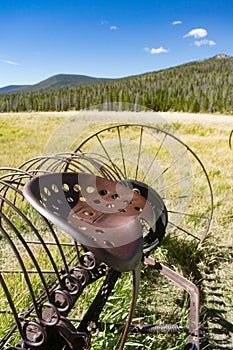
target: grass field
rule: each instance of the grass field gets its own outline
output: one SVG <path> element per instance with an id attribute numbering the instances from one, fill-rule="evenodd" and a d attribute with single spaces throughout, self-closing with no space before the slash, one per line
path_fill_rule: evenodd
<path id="1" fill-rule="evenodd" d="M 209 116 L 193 115 L 163 114 L 159 115 L 159 121 L 167 122 L 179 136 L 197 155 L 203 163 L 208 174 L 212 186 L 214 198 L 214 206 L 213 219 L 207 238 L 196 251 L 192 251 L 190 246 L 180 245 L 167 237 L 160 248 L 156 250 L 155 257 L 186 276 L 199 286 L 201 293 L 201 311 L 202 349 L 222 350 L 233 350 L 233 177 L 233 151 L 229 147 L 228 141 L 230 133 L 233 128 L 233 117 Z M 158 123 L 158 114 L 140 112 L 136 114 L 128 113 L 120 114 L 114 113 L 89 112 L 69 113 L 0 114 L 0 167 L 15 167 L 33 157 L 75 149 L 75 145 L 86 136 L 99 129 L 114 122 Z M 159 321 L 174 322 L 180 320 L 187 322 L 188 299 L 182 292 L 178 293 L 176 287 L 157 276 L 153 276 L 146 269 L 142 274 L 142 288 L 135 317 L 139 320 L 146 312 L 146 322 L 150 323 Z M 129 336 L 126 349 L 180 349 L 185 343 L 183 336 L 166 336 L 147 336 L 145 340 Z M 107 321 L 111 317 L 120 322 L 128 310 L 130 299 L 131 277 L 128 273 L 116 291 L 116 295 L 109 300 L 109 308 L 104 317 Z M 111 336 L 106 339 L 101 335 L 95 342 L 93 349 L 113 349 Z M 113 309 L 116 304 L 118 309 Z M 124 299 L 120 296 L 124 293 Z"/>

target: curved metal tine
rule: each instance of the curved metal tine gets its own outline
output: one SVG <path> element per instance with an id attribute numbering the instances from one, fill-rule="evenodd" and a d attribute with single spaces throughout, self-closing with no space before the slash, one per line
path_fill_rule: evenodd
<path id="1" fill-rule="evenodd" d="M 24 337 L 24 336 L 21 323 L 14 303 L 11 297 L 11 295 L 8 289 L 4 279 L 2 276 L 1 271 L 0 273 L 0 284 L 2 287 L 8 301 L 10 307 L 12 311 L 16 324 L 17 327 L 21 338 L 22 340 Z M 11 334 L 8 337 L 7 334 L 4 338 L 0 339 L 0 343 L 1 349 L 3 345 L 4 346 Z"/>
<path id="2" fill-rule="evenodd" d="M 24 213 L 20 210 L 11 202 L 7 199 L 0 195 L 0 199 L 5 203 L 11 208 L 15 211 L 15 213 L 19 215 L 19 216 L 30 228 L 36 236 L 40 243 L 43 247 L 48 257 L 51 262 L 53 269 L 60 284 L 60 275 L 55 262 L 52 256 L 50 251 L 47 246 L 47 245 L 38 231 L 28 218 L 24 215 Z M 29 242 L 22 237 L 21 241 L 25 243 L 27 245 Z M 46 286 L 45 287 L 46 292 L 48 292 Z"/>
<path id="3" fill-rule="evenodd" d="M 11 186 L 10 185 L 14 186 L 14 188 L 18 188 L 21 186 L 23 186 L 22 181 L 24 179 L 32 178 L 31 177 L 31 176 L 28 172 L 22 171 L 18 170 L 20 169 L 12 168 L 0 168 L 0 171 L 11 170 L 11 173 L 7 173 L 1 176 L 0 179 L 0 180 L 3 185 L 3 186 L 0 190 L 0 191 L 5 189 L 4 193 L 4 197 L 6 196 L 8 191 Z M 16 199 L 16 197 L 14 197 L 13 203 L 15 203 Z"/>
<path id="4" fill-rule="evenodd" d="M 120 179 L 119 175 L 117 178 L 115 171 L 114 173 L 113 169 L 105 162 L 109 160 L 98 154 L 85 152 L 86 153 L 72 153 L 72 159 L 67 165 L 64 170 L 66 171 L 70 169 L 68 168 L 71 166 L 77 167 L 79 171 L 84 169 L 85 171 L 83 172 L 86 172 L 94 174 L 99 174 L 106 178 L 107 178 L 114 181 L 118 181 Z M 90 165 L 92 165 L 93 169 L 90 169 Z M 87 162 L 87 165 L 85 165 L 85 162 Z M 118 174 L 120 171 L 119 169 Z"/>
<path id="5" fill-rule="evenodd" d="M 52 172 L 56 172 L 58 171 L 60 172 L 65 170 L 69 164 L 73 162 L 73 158 L 81 159 L 80 158 L 82 157 L 79 155 L 75 154 L 71 152 L 61 152 L 50 156 L 44 157 L 46 158 L 44 162 L 41 163 L 41 165 L 43 165 L 49 160 L 54 159 L 56 160 L 44 169 L 49 170 Z M 89 168 L 87 167 L 84 169 L 86 170 Z M 79 171 L 82 169 L 78 169 Z M 59 167 L 60 165 L 60 169 Z"/>
<path id="6" fill-rule="evenodd" d="M 0 193 L 3 192 L 3 197 L 6 197 L 7 193 L 9 189 L 9 185 L 8 184 L 13 182 L 14 174 L 12 173 L 8 173 L 6 174 L 1 176 L 0 178 L 0 185 L 1 183 L 2 187 L 0 187 Z M 18 169 L 12 168 L 0 168 L 0 171 L 8 171 L 10 170 L 15 172 L 19 170 Z M 5 182 L 1 181 L 1 179 L 6 178 L 7 178 L 10 177 L 10 180 L 8 180 L 6 179 L 7 182 Z M 3 206 L 3 202 L 1 199 L 0 210 L 2 210 Z M 13 202 L 15 203 L 16 198 L 14 198 Z M 1 217 L 0 219 L 0 225 L 1 223 Z"/>
<path id="7" fill-rule="evenodd" d="M 44 169 L 51 171 L 52 172 L 63 171 L 67 171 L 69 167 L 69 165 L 76 165 L 76 170 L 80 171 L 89 172 L 90 172 L 90 165 L 89 163 L 86 167 L 80 160 L 86 160 L 86 161 L 91 163 L 93 166 L 93 161 L 87 157 L 84 157 L 83 155 L 71 152 L 62 152 L 49 156 L 45 157 L 44 161 L 39 165 L 41 166 L 45 165 L 49 160 L 55 159 L 56 160 Z"/>
<path id="8" fill-rule="evenodd" d="M 19 166 L 19 169 L 21 169 L 25 167 L 26 165 L 26 171 L 33 168 L 36 170 L 43 168 L 43 165 L 47 162 L 53 159 L 60 160 L 66 159 L 72 153 L 68 152 L 61 152 L 57 153 L 48 155 L 43 155 L 32 158 L 23 163 Z M 36 166 L 34 165 L 39 164 Z M 47 167 L 44 168 L 47 169 Z"/>
<path id="9" fill-rule="evenodd" d="M 126 324 L 118 350 L 123 350 L 127 335 L 129 331 L 135 309 L 138 296 L 139 292 L 140 278 L 140 263 L 133 271 L 133 282 L 132 295 L 130 307 Z"/>
<path id="10" fill-rule="evenodd" d="M 119 167 L 115 164 L 114 170 L 110 164 L 106 163 L 108 162 L 108 158 L 107 158 L 102 155 L 94 153 L 84 153 L 85 156 L 86 154 L 89 158 L 91 154 L 92 156 L 92 158 L 98 167 L 98 170 L 101 172 L 99 173 L 105 177 L 108 176 L 109 180 L 116 181 L 117 181 L 123 178 L 124 176 Z"/>
<path id="11" fill-rule="evenodd" d="M 141 151 L 143 144 L 143 136 L 145 125 L 141 124 L 135 124 L 126 124 L 114 125 L 108 128 L 105 128 L 92 135 L 81 143 L 79 147 L 75 151 L 75 152 L 79 151 L 85 153 L 82 149 L 86 142 L 87 142 L 94 137 L 97 139 L 97 142 L 100 146 L 104 154 L 107 158 L 114 172 L 118 175 L 118 179 L 128 179 L 128 171 L 127 166 L 125 160 L 126 160 L 124 148 L 124 141 L 123 143 L 124 138 L 123 131 L 125 133 L 126 127 L 130 126 L 139 128 L 137 136 L 138 136 L 138 156 L 136 162 L 136 167 L 134 177 L 135 180 L 138 176 L 139 162 L 140 164 Z M 120 154 L 121 155 L 122 171 L 115 163 L 112 159 L 110 154 L 104 144 L 101 140 L 101 134 L 110 129 L 116 129 L 117 133 L 116 137 L 119 144 Z M 116 139 L 113 140 L 116 142 Z"/>
<path id="12" fill-rule="evenodd" d="M 63 170 L 66 172 L 69 171 L 74 171 L 85 172 L 94 174 L 95 172 L 91 171 L 93 170 L 89 168 L 91 164 L 96 170 L 99 170 L 99 164 L 88 157 L 84 156 L 83 154 L 71 153 L 70 153 L 65 164 L 65 166 Z M 84 163 L 87 162 L 87 165 Z"/>
<path id="13" fill-rule="evenodd" d="M 63 152 L 55 154 L 41 157 L 40 157 L 36 159 L 33 159 L 33 161 L 30 165 L 30 167 L 27 167 L 27 170 L 31 169 L 32 164 L 37 172 L 39 169 L 43 169 L 47 171 L 54 172 L 60 172 L 64 169 L 68 170 L 68 166 L 69 166 L 72 162 L 74 166 L 74 158 L 79 158 L 81 157 L 76 155 L 78 154 L 74 154 L 70 152 Z M 88 170 L 88 165 L 86 168 L 83 164 L 83 170 L 80 166 L 76 166 L 79 171 Z M 35 163 L 37 163 L 36 169 L 35 167 Z"/>
<path id="14" fill-rule="evenodd" d="M 23 169 L 26 165 L 25 171 L 29 171 L 27 170 L 34 168 L 36 170 L 39 168 L 35 166 L 38 162 L 38 165 L 39 163 L 40 165 L 43 160 L 48 158 L 50 156 L 46 156 L 42 155 L 40 156 L 38 156 L 30 159 L 20 164 L 18 168 L 21 169 Z"/>
<path id="15" fill-rule="evenodd" d="M 143 136 L 145 125 L 141 124 L 137 124 L 131 123 L 133 124 L 126 124 L 114 125 L 108 128 L 108 127 L 105 128 L 97 132 L 82 142 L 75 152 L 79 151 L 83 152 L 82 148 L 85 144 L 87 142 L 94 137 L 97 139 L 97 143 L 100 145 L 102 150 L 104 154 L 107 158 L 116 174 L 118 174 L 118 178 L 122 180 L 123 179 L 127 179 L 128 177 L 127 171 L 128 171 L 125 160 L 123 137 L 124 137 L 123 132 L 124 132 L 126 127 L 130 126 L 139 128 L 138 141 L 138 157 L 137 157 L 135 173 L 134 178 L 136 179 L 138 175 L 138 171 L 140 159 L 143 140 Z M 101 139 L 101 134 L 110 129 L 116 129 L 117 133 L 116 137 L 119 144 L 119 147 L 121 156 L 122 170 L 115 163 L 111 158 L 111 156 Z M 114 140 L 116 143 L 116 138 Z"/>
<path id="16" fill-rule="evenodd" d="M 20 165 L 20 168 L 25 167 L 23 166 L 28 165 L 26 169 L 26 171 L 32 171 L 32 169 L 37 173 L 38 171 L 42 169 L 47 171 L 54 172 L 58 170 L 58 168 L 60 172 L 59 166 L 61 162 L 62 166 L 65 160 L 66 162 L 65 151 L 63 155 L 63 153 L 49 155 L 45 155 L 34 158 L 31 159 L 26 162 L 25 162 Z"/>
<path id="17" fill-rule="evenodd" d="M 103 131 L 100 131 L 98 132 L 91 136 L 91 137 L 95 137 L 96 138 L 98 143 L 101 147 L 104 153 L 114 170 L 117 172 L 117 167 L 116 169 L 115 164 L 112 160 L 107 150 L 104 146 L 103 141 L 102 143 L 100 136 L 99 138 L 99 134 Z M 79 146 L 79 148 L 75 150 L 75 152 L 80 151 L 78 152 L 83 152 L 82 150 L 82 146 L 83 145 Z M 89 137 L 88 139 L 90 139 Z M 126 177 L 126 174 L 125 175 Z"/>
<path id="18" fill-rule="evenodd" d="M 73 163 L 74 158 L 72 155 L 72 153 L 64 152 L 65 153 L 60 153 L 45 157 L 43 162 L 40 163 L 40 168 L 43 167 L 48 171 L 53 172 L 61 172 L 65 170 L 63 169 L 68 169 L 68 166 L 72 163 Z M 77 166 L 77 170 L 82 170 L 81 168 Z M 76 158 L 81 158 L 76 155 L 75 159 Z M 84 168 L 86 170 L 88 170 L 88 167 Z M 49 165 L 45 164 L 49 162 L 50 162 Z M 52 163 L 51 160 L 54 160 Z M 45 167 L 43 166 L 48 165 Z"/>
<path id="19" fill-rule="evenodd" d="M 4 196 L 6 196 L 8 189 L 13 187 L 9 186 L 10 184 L 16 189 L 18 189 L 23 186 L 24 186 L 25 182 L 23 180 L 27 179 L 25 180 L 31 179 L 32 175 L 33 177 L 33 172 L 31 173 L 28 171 L 20 170 L 16 168 L 0 168 L 0 172 L 2 170 L 12 170 L 12 172 L 11 173 L 7 173 L 1 176 L 0 179 L 1 183 L 4 184 L 2 188 L 0 188 L 0 191 L 4 189 L 5 189 Z M 13 202 L 14 204 L 15 202 L 17 197 L 15 195 Z M 15 194 L 16 195 L 17 191 Z"/>
<path id="20" fill-rule="evenodd" d="M 77 159 L 80 159 L 80 156 L 75 155 L 74 157 L 71 153 L 66 152 L 62 153 L 61 153 L 48 156 L 44 156 L 43 160 L 39 163 L 36 169 L 37 170 L 41 169 L 45 169 L 46 171 L 54 173 L 54 172 L 58 172 L 67 171 L 70 164 L 71 165 L 76 166 L 76 170 L 81 171 L 86 171 L 90 172 L 89 168 L 90 164 L 87 165 L 89 166 L 86 166 L 80 162 L 77 161 Z"/>
<path id="21" fill-rule="evenodd" d="M 42 215 L 38 213 L 38 214 L 43 220 L 46 224 L 49 229 L 49 231 L 51 234 L 55 242 L 58 249 L 63 262 L 65 271 L 68 272 L 69 270 L 69 268 L 66 260 L 64 251 L 63 250 L 62 245 L 57 236 L 57 235 L 53 229 L 52 226 L 47 219 L 42 216 Z M 15 197 L 15 199 L 17 195 L 20 195 L 23 200 L 24 198 L 22 191 L 21 191 L 17 188 L 5 182 L 5 184 L 9 190 L 10 188 L 16 192 Z M 4 181 L 0 179 L 0 183 L 4 183 Z M 42 240 L 41 234 L 40 236 L 39 234 L 40 240 Z M 44 243 L 47 244 L 49 243 Z"/>
<path id="22" fill-rule="evenodd" d="M 36 259 L 33 253 L 28 245 L 26 240 L 23 237 L 18 230 L 10 220 L 1 211 L 0 215 L 8 225 L 11 230 L 16 234 L 17 238 L 20 241 L 30 257 L 42 282 L 48 298 L 49 298 L 49 290 L 47 289 L 47 285 L 37 260 Z M 27 222 L 37 235 L 50 258 L 51 258 L 51 254 L 50 254 L 48 249 L 42 239 L 38 232 L 30 222 L 29 220 L 26 220 L 26 218 L 21 211 L 12 204 L 9 200 L 5 199 L 4 198 L 5 203 L 19 215 L 21 219 L 25 220 L 25 222 Z M 60 277 L 59 276 L 58 272 L 54 263 L 55 270 L 57 273 L 58 278 Z M 52 258 L 52 262 L 54 262 Z M 1 226 L 0 229 L 1 231 Z"/>
<path id="23" fill-rule="evenodd" d="M 19 189 L 19 187 L 24 185 L 26 183 L 21 180 L 27 179 L 25 180 L 27 180 L 31 178 L 34 174 L 34 176 L 38 174 L 38 172 L 43 173 L 47 173 L 47 171 L 41 169 L 40 171 L 38 170 L 31 169 L 27 171 L 14 168 L 14 173 L 8 173 L 4 175 L 6 181 L 7 181 L 7 177 L 10 177 L 11 184 L 12 183 L 17 186 L 10 186 L 9 182 L 5 182 L 1 181 L 2 185 L 4 182 L 5 190 L 4 197 L 6 196 L 6 192 L 11 188 L 11 189 L 15 190 L 14 205 L 16 200 L 17 196 L 17 193 L 20 193 L 23 199 L 22 193 Z M 65 270 L 68 272 L 68 265 L 66 261 L 62 246 L 63 244 L 59 241 L 55 232 L 52 228 L 51 224 L 44 218 L 43 218 L 49 227 L 50 232 L 52 233 L 53 239 L 54 239 L 59 250 L 63 261 Z M 12 170 L 12 167 L 8 169 Z M 1 209 L 2 207 L 2 202 L 1 204 Z"/>
<path id="24" fill-rule="evenodd" d="M 23 274 L 29 290 L 31 296 L 34 309 L 39 320 L 40 316 L 40 313 L 32 285 L 25 265 L 17 247 L 7 232 L 3 227 L 4 226 L 0 226 L 0 230 L 10 246 L 13 252 L 17 259 Z M 4 220 L 6 225 L 12 230 L 13 230 L 23 245 L 25 244 L 25 247 L 32 260 L 36 265 L 37 272 L 38 272 L 41 278 L 42 274 L 34 256 L 24 240 L 22 238 L 18 231 L 14 226 L 4 214 L 0 212 L 0 217 Z M 44 278 L 42 280 L 44 283 Z M 45 282 L 44 285 L 46 286 Z"/>
<path id="25" fill-rule="evenodd" d="M 30 165 L 27 167 L 27 171 L 34 169 L 35 172 L 37 172 L 42 169 L 45 170 L 52 172 L 54 172 L 53 167 L 57 168 L 60 161 L 63 161 L 63 157 L 62 157 L 55 154 L 53 155 L 41 156 L 33 159 L 31 160 L 31 164 L 27 163 Z M 46 163 L 46 168 L 45 166 Z M 50 164 L 47 164 L 48 163 Z"/>
<path id="26" fill-rule="evenodd" d="M 27 171 L 21 170 L 17 168 L 5 167 L 0 167 L 0 172 L 5 172 L 1 175 L 0 176 L 0 180 L 8 178 L 7 182 L 11 183 L 15 181 L 17 179 L 16 176 L 17 174 L 19 177 L 19 178 L 24 175 L 27 176 L 30 174 Z"/>
<path id="27" fill-rule="evenodd" d="M 232 140 L 233 134 L 233 130 L 232 130 L 229 136 L 229 146 L 232 150 Z"/>

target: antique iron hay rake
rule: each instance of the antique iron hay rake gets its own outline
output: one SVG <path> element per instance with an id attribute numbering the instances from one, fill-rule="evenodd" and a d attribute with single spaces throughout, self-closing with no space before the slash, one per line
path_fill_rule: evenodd
<path id="1" fill-rule="evenodd" d="M 165 234 L 180 240 L 187 240 L 196 246 L 204 240 L 209 229 L 212 216 L 213 201 L 210 183 L 203 165 L 191 149 L 176 137 L 166 131 L 156 127 L 135 124 L 124 124 L 108 127 L 96 132 L 80 144 L 74 152 L 67 152 L 33 158 L 20 165 L 17 169 L 2 168 L 0 178 L 0 230 L 1 234 L 0 271 L 0 304 L 1 330 L 0 349 L 61 350 L 91 349 L 92 333 L 107 331 L 114 335 L 117 330 L 122 338 L 112 348 L 123 349 L 128 334 L 187 333 L 188 339 L 184 349 L 199 349 L 199 292 L 195 284 L 155 259 L 152 254 L 160 244 Z M 146 267 L 170 280 L 190 294 L 189 328 L 178 324 L 139 324 L 132 322 L 140 286 L 140 270 Z M 108 306 L 117 284 L 130 271 L 133 275 L 131 300 L 127 320 L 123 322 L 100 321 L 102 313 Z M 99 290 L 94 294 L 89 291 L 98 286 Z M 84 303 L 90 305 L 84 310 Z"/>

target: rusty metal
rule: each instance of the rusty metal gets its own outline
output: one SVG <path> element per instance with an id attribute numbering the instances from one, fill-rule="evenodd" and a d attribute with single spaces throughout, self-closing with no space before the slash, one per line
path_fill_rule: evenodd
<path id="1" fill-rule="evenodd" d="M 233 130 L 232 130 L 229 136 L 229 146 L 232 150 L 232 140 L 233 134 Z"/>
<path id="2" fill-rule="evenodd" d="M 189 344 L 194 344 L 197 350 L 199 348 L 199 339 L 200 333 L 199 328 L 200 330 L 199 319 L 199 307 L 200 309 L 199 300 L 199 291 L 198 287 L 184 277 L 167 267 L 161 263 L 157 262 L 151 257 L 144 257 L 144 263 L 149 266 L 154 268 L 157 272 L 173 282 L 178 286 L 182 288 L 188 292 L 190 296 L 190 303 L 189 326 Z"/>
<path id="3" fill-rule="evenodd" d="M 162 241 L 165 234 L 181 233 L 199 242 L 203 241 L 209 228 L 212 215 L 212 191 L 206 171 L 197 157 L 187 146 L 167 132 L 157 128 L 140 125 L 132 125 L 124 124 L 104 129 L 94 134 L 82 143 L 75 152 L 67 152 L 33 158 L 14 168 L 0 168 L 0 217 L 1 249 L 0 254 L 1 264 L 0 273 L 1 313 L 9 323 L 3 336 L 0 340 L 0 349 L 10 350 L 82 350 L 91 348 L 92 334 L 106 330 L 111 333 L 117 330 L 122 335 L 116 349 L 123 350 L 128 333 L 155 335 L 160 333 L 169 334 L 184 333 L 188 335 L 188 342 L 183 350 L 199 350 L 199 299 L 198 288 L 191 282 L 147 255 L 157 248 Z M 161 274 L 189 293 L 190 299 L 189 329 L 179 324 L 133 324 L 132 319 L 136 305 L 139 289 L 140 269 L 144 269 L 145 264 L 157 274 Z M 186 154 L 191 155 L 196 163 L 194 172 L 179 180 L 175 179 L 170 183 L 157 188 L 158 181 L 148 181 L 147 175 L 154 170 L 155 159 L 159 156 L 166 142 L 170 138 L 182 148 L 170 163 L 162 164 L 163 158 L 159 159 L 162 175 L 173 170 L 173 166 Z M 133 277 L 131 303 L 126 323 L 112 324 L 110 319 L 107 323 L 101 322 L 101 313 L 105 308 L 118 280 L 124 277 L 125 271 L 132 271 Z M 166 189 L 181 183 L 192 177 L 196 179 L 202 174 L 207 188 L 206 193 L 174 193 L 173 198 L 168 197 Z M 170 207 L 171 203 L 183 201 L 186 196 L 195 201 L 199 199 L 209 201 L 209 212 L 204 215 L 199 213 L 190 213 L 185 210 L 176 211 Z M 137 163 L 134 169 L 129 169 L 125 153 L 124 139 L 125 135 L 123 129 L 134 128 Z M 148 167 L 141 176 L 140 164 L 144 156 L 148 157 L 148 153 L 143 151 L 143 135 L 160 137 L 161 143 L 156 146 Z M 80 299 L 98 280 L 99 286 L 83 317 L 73 316 L 73 312 L 78 305 Z M 177 216 L 186 219 L 199 220 L 204 231 L 194 235 L 192 231 L 182 223 L 178 224 L 172 219 Z M 108 140 L 108 135 L 116 138 L 119 149 L 114 151 L 122 158 L 115 161 L 104 140 Z M 88 141 L 96 139 L 100 149 L 87 152 Z M 34 210 L 24 198 L 23 189 L 27 197 L 34 196 L 33 202 L 38 210 Z M 18 298 L 21 293 L 15 293 L 15 283 L 19 283 L 17 292 L 22 290 L 24 297 L 19 303 Z M 59 228 L 70 233 L 71 237 L 62 233 Z M 63 200 L 63 205 L 57 205 Z"/>
<path id="4" fill-rule="evenodd" d="M 28 201 L 45 217 L 69 234 L 76 240 L 93 252 L 96 257 L 117 271 L 131 271 L 138 265 L 142 257 L 142 248 L 143 242 L 141 225 L 140 220 L 146 220 L 151 227 L 155 225 L 154 211 L 144 197 L 139 195 L 136 191 L 131 191 L 124 185 L 91 174 L 79 173 L 54 173 L 33 178 L 25 186 L 23 192 Z"/>

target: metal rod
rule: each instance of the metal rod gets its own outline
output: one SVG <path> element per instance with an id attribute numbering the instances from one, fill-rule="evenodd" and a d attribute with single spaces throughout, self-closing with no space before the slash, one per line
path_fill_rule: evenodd
<path id="1" fill-rule="evenodd" d="M 184 277 L 180 275 L 164 265 L 155 261 L 152 257 L 144 257 L 144 263 L 147 265 L 152 267 L 158 272 L 165 277 L 173 282 L 178 286 L 182 288 L 188 292 L 190 296 L 190 303 L 189 326 L 189 330 L 190 334 L 188 340 L 190 344 L 195 344 L 197 350 L 199 350 L 199 307 L 200 309 L 199 300 L 199 288 L 190 281 Z"/>
<path id="2" fill-rule="evenodd" d="M 124 346 L 128 332 L 129 332 L 130 326 L 133 316 L 136 305 L 137 298 L 139 290 L 140 278 L 140 263 L 133 271 L 133 282 L 132 297 L 128 317 L 123 334 L 120 345 L 118 349 L 118 350 L 122 350 Z"/>

